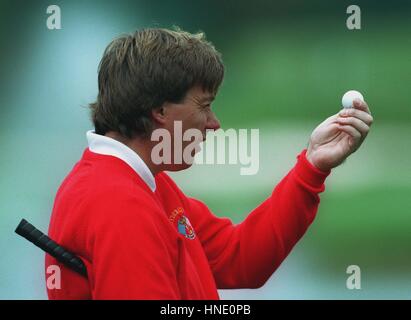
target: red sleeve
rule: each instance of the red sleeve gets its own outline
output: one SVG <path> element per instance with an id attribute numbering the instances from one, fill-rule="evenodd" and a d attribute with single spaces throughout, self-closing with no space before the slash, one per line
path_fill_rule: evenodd
<path id="1" fill-rule="evenodd" d="M 96 198 L 99 203 L 93 205 L 94 217 L 94 226 L 93 235 L 89 241 L 92 247 L 93 262 L 90 283 L 91 281 L 93 299 L 181 299 L 176 279 L 175 254 L 167 243 L 168 232 L 164 229 L 169 223 L 155 204 L 151 203 L 149 199 L 144 200 L 144 195 L 129 195 L 116 191 L 108 196 L 100 195 Z M 163 220 L 168 224 L 163 224 Z"/>
<path id="2" fill-rule="evenodd" d="M 297 164 L 275 188 L 271 196 L 248 215 L 244 222 L 234 226 L 229 219 L 215 217 L 203 203 L 194 199 L 189 199 L 192 212 L 190 216 L 197 234 L 204 248 L 217 284 L 217 288 L 256 288 L 262 286 L 279 266 L 305 232 L 315 217 L 319 203 L 319 193 L 324 191 L 324 181 L 330 172 L 322 172 L 309 163 L 305 156 L 306 149 L 298 157 Z"/>

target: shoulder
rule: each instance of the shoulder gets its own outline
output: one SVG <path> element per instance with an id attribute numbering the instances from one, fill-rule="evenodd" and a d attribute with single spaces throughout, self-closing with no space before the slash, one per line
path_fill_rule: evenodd
<path id="1" fill-rule="evenodd" d="M 90 207 L 97 213 L 100 218 L 103 218 L 106 214 L 126 217 L 129 215 L 136 215 L 138 210 L 139 215 L 149 212 L 160 210 L 155 200 L 148 190 L 138 185 L 130 185 L 119 183 L 113 183 L 99 186 L 93 190 L 89 190 L 86 198 L 87 204 Z"/>
<path id="2" fill-rule="evenodd" d="M 113 241 L 156 241 L 163 238 L 169 238 L 172 234 L 170 231 L 171 226 L 164 211 L 153 197 L 143 190 L 133 189 L 122 189 L 112 187 L 100 189 L 87 199 L 89 211 L 88 215 L 90 228 L 88 231 L 88 236 L 92 243 L 109 241 L 106 239 L 113 239 Z"/>

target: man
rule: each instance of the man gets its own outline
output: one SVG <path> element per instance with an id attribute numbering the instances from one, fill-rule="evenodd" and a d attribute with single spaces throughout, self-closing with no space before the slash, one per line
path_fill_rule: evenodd
<path id="1" fill-rule="evenodd" d="M 176 161 L 180 151 L 173 142 L 168 155 L 171 161 L 153 161 L 153 150 L 159 142 L 151 138 L 154 132 L 161 129 L 173 134 L 176 123 L 180 124 L 184 132 L 190 129 L 197 129 L 205 140 L 206 130 L 217 130 L 221 126 L 210 105 L 223 79 L 224 69 L 220 54 L 202 35 L 163 29 L 146 29 L 114 40 L 106 49 L 100 64 L 98 77 L 99 91 L 97 101 L 90 106 L 95 130 L 87 133 L 89 144 L 82 157 L 61 185 L 56 196 L 49 231 L 51 238 L 82 258 L 87 267 L 88 279 L 82 277 L 63 266 L 50 256 L 46 256 L 46 266 L 57 264 L 61 269 L 61 290 L 48 289 L 49 299 L 219 299 L 217 288 L 256 288 L 262 286 L 285 258 L 314 219 L 319 203 L 319 195 L 324 189 L 324 182 L 331 169 L 339 165 L 361 145 L 373 120 L 365 103 L 356 100 L 354 108 L 332 116 L 317 127 L 311 136 L 308 148 L 300 153 L 296 165 L 275 188 L 271 196 L 248 215 L 244 222 L 234 226 L 229 219 L 215 217 L 203 202 L 186 196 L 165 172 L 185 169 L 192 165 L 190 161 Z M 188 146 L 189 141 L 182 141 L 184 147 Z"/>

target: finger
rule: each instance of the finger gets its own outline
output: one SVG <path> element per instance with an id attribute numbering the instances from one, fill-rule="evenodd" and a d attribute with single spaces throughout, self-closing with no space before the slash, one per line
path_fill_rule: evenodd
<path id="1" fill-rule="evenodd" d="M 373 117 L 368 113 L 367 113 L 364 111 L 352 108 L 348 108 L 350 109 L 345 109 L 340 111 L 339 116 L 344 117 L 354 117 L 362 121 L 368 125 L 369 126 L 371 126 L 373 122 Z"/>
<path id="2" fill-rule="evenodd" d="M 364 136 L 368 133 L 370 128 L 369 127 L 366 123 L 359 119 L 354 117 L 339 117 L 338 119 L 337 117 L 337 122 L 342 125 L 349 125 L 353 127 L 358 131 L 360 132 L 362 136 Z"/>
<path id="3" fill-rule="evenodd" d="M 353 102 L 353 106 L 356 110 L 357 109 L 367 112 L 369 114 L 371 114 L 370 110 L 367 103 L 366 102 L 359 99 L 355 99 Z"/>
<path id="4" fill-rule="evenodd" d="M 331 123 L 335 123 L 336 119 L 338 118 L 339 114 L 335 114 L 329 117 L 320 124 L 323 125 L 327 125 Z"/>
<path id="5" fill-rule="evenodd" d="M 352 137 L 355 141 L 360 141 L 362 136 L 360 132 L 357 129 L 350 125 L 340 125 L 338 129 L 346 133 Z"/>

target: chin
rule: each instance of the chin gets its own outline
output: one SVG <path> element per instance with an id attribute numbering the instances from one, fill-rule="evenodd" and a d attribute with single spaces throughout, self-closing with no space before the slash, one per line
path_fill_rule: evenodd
<path id="1" fill-rule="evenodd" d="M 190 168 L 193 164 L 194 163 L 188 164 L 190 163 L 183 163 L 181 164 L 172 164 L 168 166 L 167 165 L 166 171 L 173 171 L 171 172 L 181 171 Z"/>
<path id="2" fill-rule="evenodd" d="M 184 161 L 184 157 L 182 155 L 181 157 L 182 163 L 175 163 L 169 164 L 165 166 L 165 171 L 172 171 L 172 172 L 184 170 L 190 168 L 195 162 L 195 156 L 201 149 L 202 148 L 197 146 L 197 148 L 192 150 L 190 159 L 188 160 L 191 162 L 188 162 Z"/>

